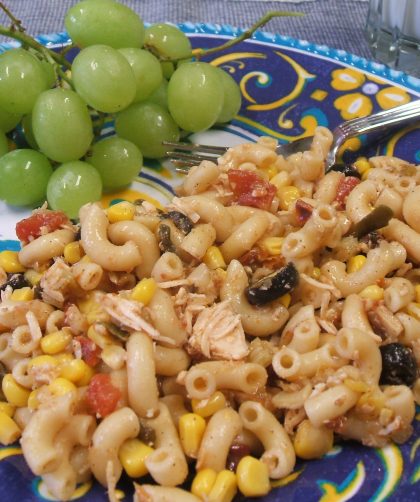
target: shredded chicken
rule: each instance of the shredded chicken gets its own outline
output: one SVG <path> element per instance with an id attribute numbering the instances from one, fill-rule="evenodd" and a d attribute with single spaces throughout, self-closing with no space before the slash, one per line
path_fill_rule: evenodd
<path id="1" fill-rule="evenodd" d="M 40 282 L 40 285 L 42 289 L 42 297 L 44 301 L 59 308 L 63 307 L 65 302 L 71 297 L 78 288 L 76 281 L 69 266 L 61 259 L 57 259 L 54 263 L 43 275 Z"/>
<path id="2" fill-rule="evenodd" d="M 193 324 L 198 314 L 208 306 L 207 297 L 203 294 L 191 293 L 185 288 L 181 287 L 173 298 L 176 312 L 178 317 L 185 327 L 188 336 L 192 335 L 193 329 Z"/>
<path id="3" fill-rule="evenodd" d="M 197 223 L 200 218 L 199 214 L 193 209 L 190 203 L 182 198 L 174 197 L 171 203 L 166 208 L 167 211 L 175 210 L 180 212 L 187 216 L 193 223 Z"/>
<path id="4" fill-rule="evenodd" d="M 238 360 L 242 359 L 248 355 L 249 349 L 241 322 L 240 315 L 234 313 L 230 306 L 229 301 L 225 301 L 203 309 L 199 314 L 193 328 L 192 335 L 188 341 L 188 347 L 191 353 L 200 353 L 208 358 L 230 360 Z"/>

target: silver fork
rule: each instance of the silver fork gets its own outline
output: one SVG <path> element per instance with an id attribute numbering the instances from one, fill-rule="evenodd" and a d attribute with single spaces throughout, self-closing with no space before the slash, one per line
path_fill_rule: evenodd
<path id="1" fill-rule="evenodd" d="M 327 173 L 335 163 L 338 151 L 341 146 L 347 139 L 364 134 L 389 130 L 393 126 L 406 124 L 420 119 L 420 99 L 406 104 L 365 117 L 349 120 L 342 123 L 333 130 L 333 140 L 331 148 L 326 158 L 325 169 Z M 206 145 L 178 142 L 162 142 L 168 148 L 164 155 L 174 163 L 178 172 L 187 173 L 189 169 L 204 160 L 214 161 L 227 151 L 229 147 Z M 291 154 L 308 150 L 313 140 L 313 135 L 277 146 L 277 153 L 287 157 Z"/>

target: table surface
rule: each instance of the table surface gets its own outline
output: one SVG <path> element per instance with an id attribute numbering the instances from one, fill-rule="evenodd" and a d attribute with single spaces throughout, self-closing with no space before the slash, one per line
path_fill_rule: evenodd
<path id="1" fill-rule="evenodd" d="M 266 25 L 265 30 L 320 44 L 325 44 L 332 48 L 342 49 L 360 56 L 372 59 L 368 46 L 364 38 L 363 32 L 367 10 L 366 0 L 318 0 L 306 1 L 224 0 L 119 0 L 138 12 L 145 22 L 163 22 L 167 21 L 176 23 L 188 21 L 197 23 L 202 22 L 220 24 L 228 24 L 243 28 L 249 27 L 269 10 L 284 10 L 304 12 L 305 16 L 301 18 L 275 18 Z M 64 15 L 68 8 L 75 4 L 78 0 L 5 0 L 4 2 L 17 18 L 21 20 L 28 33 L 35 35 L 43 33 L 50 33 L 64 30 Z M 5 15 L 0 13 L 0 23 L 8 24 Z"/>

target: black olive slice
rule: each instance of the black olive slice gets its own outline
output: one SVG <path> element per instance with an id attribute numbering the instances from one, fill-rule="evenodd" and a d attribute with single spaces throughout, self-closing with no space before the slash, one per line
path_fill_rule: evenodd
<path id="1" fill-rule="evenodd" d="M 354 232 L 355 237 L 359 239 L 373 231 L 384 227 L 388 224 L 390 220 L 393 216 L 393 210 L 387 206 L 383 205 L 379 205 L 355 225 Z"/>
<path id="2" fill-rule="evenodd" d="M 353 164 L 337 163 L 330 168 L 330 171 L 335 171 L 343 173 L 346 176 L 350 176 L 355 177 L 360 179 L 361 175 L 357 169 Z"/>
<path id="3" fill-rule="evenodd" d="M 7 286 L 11 286 L 13 290 L 17 289 L 20 289 L 24 287 L 30 287 L 31 285 L 25 278 L 23 274 L 19 274 L 18 273 L 11 275 L 5 283 L 0 286 L 0 291 L 1 291 L 5 290 Z"/>
<path id="4" fill-rule="evenodd" d="M 262 305 L 277 299 L 293 290 L 299 284 L 299 274 L 293 263 L 288 263 L 285 267 L 261 279 L 251 286 L 245 289 L 245 294 L 248 302 L 253 305 Z"/>
<path id="5" fill-rule="evenodd" d="M 166 213 L 168 217 L 172 220 L 176 227 L 180 230 L 185 234 L 187 234 L 192 230 L 193 226 L 193 224 L 191 220 L 184 214 L 178 211 L 168 211 L 170 212 Z"/>
<path id="6" fill-rule="evenodd" d="M 380 385 L 404 385 L 411 386 L 415 381 L 417 377 L 417 367 L 416 360 L 411 349 L 399 343 L 391 343 L 380 347 L 382 359 L 382 370 L 380 378 Z"/>

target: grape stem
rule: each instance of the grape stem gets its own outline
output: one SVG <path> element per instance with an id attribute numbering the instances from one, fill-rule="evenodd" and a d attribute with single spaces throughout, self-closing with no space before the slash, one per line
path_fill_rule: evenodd
<path id="1" fill-rule="evenodd" d="M 207 49 L 197 48 L 192 51 L 192 56 L 198 60 L 201 58 L 232 47 L 239 43 L 252 37 L 255 32 L 260 28 L 267 24 L 272 19 L 277 17 L 292 16 L 299 17 L 305 14 L 300 12 L 280 11 L 269 11 L 263 16 L 255 23 L 249 28 L 244 31 L 238 36 L 230 40 L 225 43 L 215 47 Z"/>
<path id="2" fill-rule="evenodd" d="M 20 32 L 24 32 L 26 30 L 25 29 L 22 25 L 22 24 L 21 20 L 17 19 L 7 7 L 3 2 L 0 2 L 0 8 L 6 15 L 11 21 L 12 23 L 11 29 L 14 31 L 16 30 Z"/>

